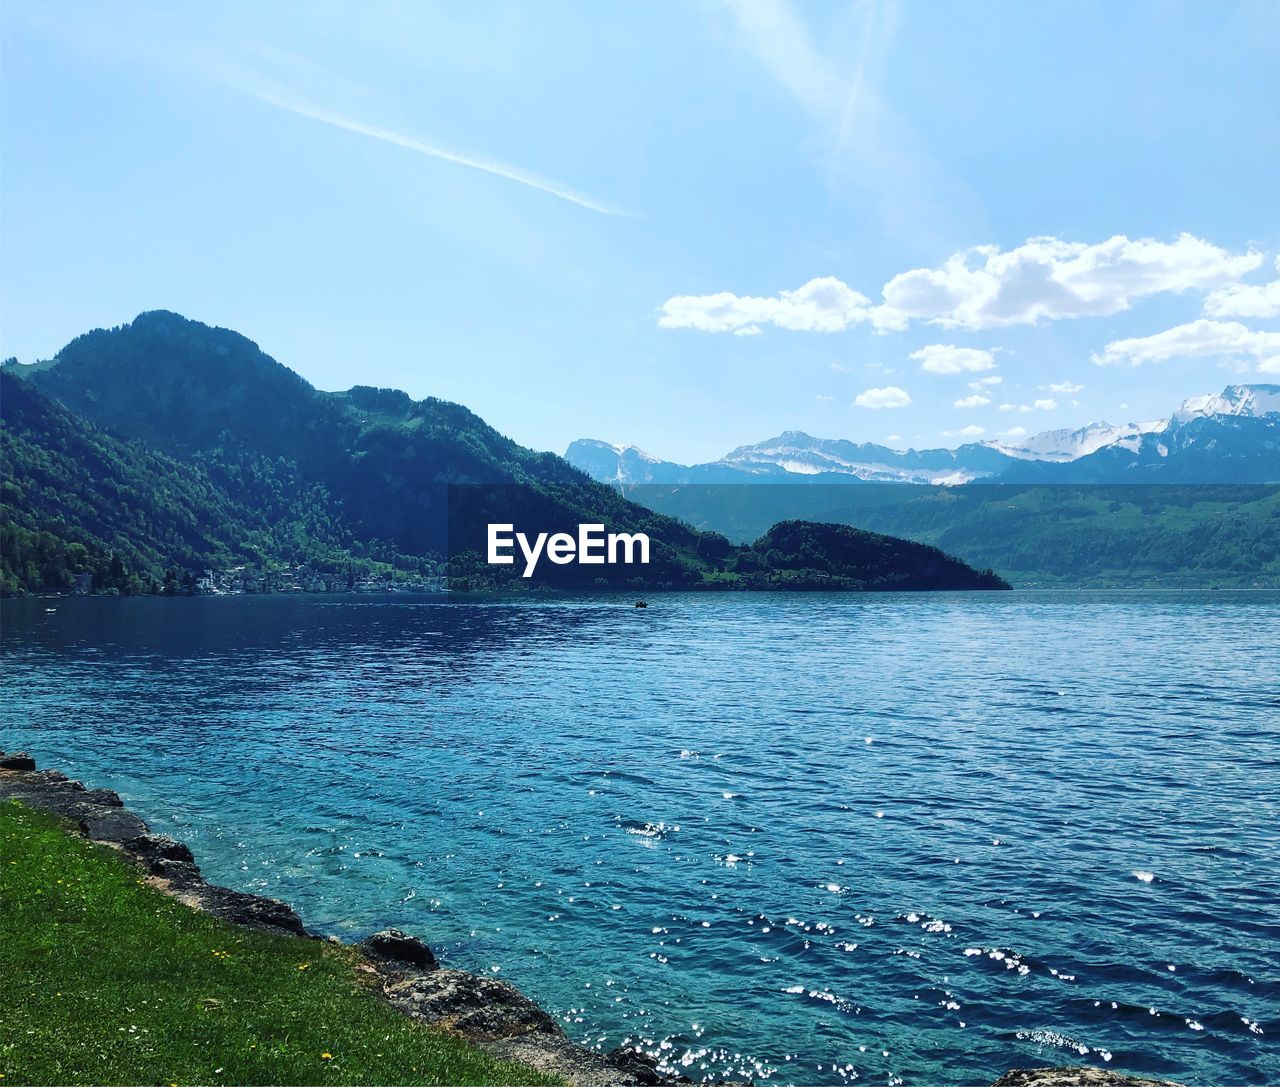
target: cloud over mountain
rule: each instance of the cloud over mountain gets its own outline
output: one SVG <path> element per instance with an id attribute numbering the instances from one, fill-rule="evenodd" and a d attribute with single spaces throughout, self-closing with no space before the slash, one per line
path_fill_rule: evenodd
<path id="1" fill-rule="evenodd" d="M 899 408 L 908 406 L 911 402 L 910 395 L 904 390 L 897 387 L 890 387 L 870 388 L 859 394 L 854 401 L 856 406 L 872 409 Z"/>
<path id="2" fill-rule="evenodd" d="M 1212 292 L 1205 301 L 1205 313 L 1211 317 L 1238 317 L 1271 318 L 1280 316 L 1280 277 L 1267 283 L 1258 285 L 1237 283 L 1227 285 Z M 1276 269 L 1280 273 L 1280 258 L 1276 259 Z"/>
<path id="3" fill-rule="evenodd" d="M 955 253 L 938 268 L 912 270 L 894 277 L 884 288 L 884 308 L 897 317 L 897 326 L 905 328 L 909 320 L 976 330 L 1086 316 L 1112 315 L 1127 309 L 1139 298 L 1163 292 L 1212 289 L 1230 283 L 1262 264 L 1263 256 L 1255 252 L 1235 254 L 1184 232 L 1174 242 L 1116 236 L 1097 244 L 1067 242 L 1051 237 L 1037 237 L 1008 252 L 990 244 Z"/>
<path id="4" fill-rule="evenodd" d="M 923 370 L 938 374 L 976 373 L 994 369 L 995 363 L 992 351 L 951 345 L 934 344 L 926 346 L 912 353 L 909 357 L 921 362 Z"/>
<path id="5" fill-rule="evenodd" d="M 1150 336 L 1121 339 L 1108 343 L 1103 351 L 1092 356 L 1097 365 L 1125 365 L 1134 366 L 1171 359 L 1213 356 L 1252 357 L 1257 360 L 1258 371 L 1266 373 L 1280 373 L 1280 333 L 1252 330 L 1239 322 L 1224 322 L 1201 318 Z"/>
<path id="6" fill-rule="evenodd" d="M 766 324 L 793 331 L 839 332 L 867 319 L 869 300 L 836 278 L 828 276 L 812 279 L 796 290 L 784 290 L 772 297 L 740 296 L 727 291 L 709 295 L 684 295 L 671 298 L 664 302 L 658 324 L 664 328 L 690 328 L 706 332 L 733 332 L 751 335 Z"/>

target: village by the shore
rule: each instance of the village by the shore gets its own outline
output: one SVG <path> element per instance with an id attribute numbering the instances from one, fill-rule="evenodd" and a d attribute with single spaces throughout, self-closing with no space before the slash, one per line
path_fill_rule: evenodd
<path id="1" fill-rule="evenodd" d="M 221 596 L 255 594 L 321 593 L 436 593 L 448 591 L 448 578 L 444 575 L 409 574 L 396 572 L 361 576 L 322 570 L 306 563 L 268 568 L 246 565 L 220 569 L 206 568 L 198 572 L 186 572 L 172 580 L 171 594 Z M 76 576 L 70 592 L 74 596 L 97 595 L 93 574 L 85 572 Z"/>

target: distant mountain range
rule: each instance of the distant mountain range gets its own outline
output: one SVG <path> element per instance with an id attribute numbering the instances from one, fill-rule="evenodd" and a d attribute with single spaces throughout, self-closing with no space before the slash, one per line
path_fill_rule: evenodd
<path id="1" fill-rule="evenodd" d="M 84 587 L 117 592 L 176 591 L 201 569 L 270 571 L 287 567 L 308 583 L 346 584 L 356 576 L 402 573 L 448 575 L 454 588 L 523 587 L 518 567 L 487 565 L 482 554 L 487 522 L 513 523 L 525 532 L 574 531 L 580 523 L 603 523 L 610 532 L 645 533 L 651 540 L 650 562 L 643 565 L 542 565 L 539 584 L 563 588 L 719 587 L 888 589 L 1003 587 L 998 576 L 975 570 L 928 545 L 811 525 L 780 525 L 756 547 L 701 530 L 632 502 L 551 454 L 522 448 L 462 406 L 431 398 L 415 401 L 402 391 L 358 386 L 342 392 L 321 392 L 238 333 L 156 310 L 114 329 L 89 331 L 48 360 L 24 366 L 10 360 L 0 372 L 0 593 Z"/>
<path id="2" fill-rule="evenodd" d="M 1278 586 L 1280 578 L 1280 385 L 1232 385 L 1217 395 L 1196 396 L 1159 421 L 1118 425 L 1100 422 L 1072 430 L 1047 431 L 1014 444 L 982 441 L 954 449 L 898 450 L 877 444 L 818 438 L 796 431 L 736 449 L 715 462 L 686 466 L 659 459 L 637 448 L 587 440 L 573 442 L 565 457 L 595 479 L 611 484 L 633 501 L 733 540 L 755 540 L 774 523 L 793 518 L 851 525 L 935 545 L 977 567 L 996 568 L 1017 586 Z"/>
<path id="3" fill-rule="evenodd" d="M 1047 431 L 1015 443 L 989 441 L 963 445 L 955 449 L 900 450 L 876 444 L 813 437 L 800 431 L 788 431 L 766 441 L 738 447 L 717 461 L 687 466 L 656 457 L 636 447 L 582 438 L 569 445 L 564 458 L 598 481 L 617 484 L 799 483 L 804 484 L 901 483 L 955 486 L 977 482 L 1101 484 L 1170 483 L 1263 483 L 1280 481 L 1280 385 L 1230 385 L 1220 394 L 1191 397 L 1165 419 L 1117 425 L 1097 421 L 1080 428 Z"/>

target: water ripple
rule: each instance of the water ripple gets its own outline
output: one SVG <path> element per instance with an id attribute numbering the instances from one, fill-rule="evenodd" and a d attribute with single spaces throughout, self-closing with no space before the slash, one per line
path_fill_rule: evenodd
<path id="1" fill-rule="evenodd" d="M 438 598 L 91 600 L 5 602 L 2 637 L 8 698 L 0 709 L 0 747 L 28 747 L 46 762 L 118 790 L 161 829 L 191 843 L 212 878 L 289 899 L 314 926 L 350 937 L 393 923 L 424 934 L 450 963 L 501 972 L 547 1006 L 576 1038 L 601 1048 L 638 1043 L 689 1076 L 734 1074 L 769 1083 L 986 1083 L 1009 1066 L 1068 1061 L 1174 1078 L 1190 1084 L 1280 1082 L 1280 769 L 1280 595 L 1260 593 L 1070 593 L 880 596 L 662 596 L 641 612 L 613 599 L 451 601 Z"/>

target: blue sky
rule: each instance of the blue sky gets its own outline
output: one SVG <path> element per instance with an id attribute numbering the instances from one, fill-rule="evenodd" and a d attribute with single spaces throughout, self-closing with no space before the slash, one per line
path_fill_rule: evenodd
<path id="1" fill-rule="evenodd" d="M 240 331 L 323 389 L 373 383 L 458 400 L 522 443 L 558 452 L 579 436 L 634 443 L 672 460 L 704 460 L 786 429 L 921 448 L 1084 423 L 1160 417 L 1182 398 L 1238 382 L 1280 382 L 1280 5 L 1187 3 L 687 2 L 675 4 L 36 4 L 11 0 L 2 7 L 0 352 L 28 361 L 50 355 L 77 333 L 160 307 Z"/>

